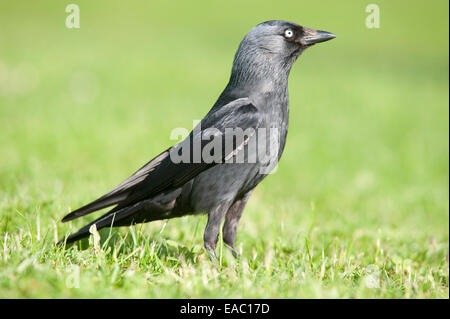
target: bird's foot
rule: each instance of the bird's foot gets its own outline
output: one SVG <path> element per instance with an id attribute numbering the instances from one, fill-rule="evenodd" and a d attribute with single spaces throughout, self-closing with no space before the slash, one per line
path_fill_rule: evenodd
<path id="1" fill-rule="evenodd" d="M 204 247 L 206 247 L 204 248 L 208 251 L 210 259 L 210 260 L 214 262 L 218 261 L 217 254 L 216 256 L 215 249 L 210 245 L 205 243 Z"/>
<path id="2" fill-rule="evenodd" d="M 239 255 L 238 251 L 235 246 L 231 245 L 226 244 L 228 245 L 227 246 L 230 250 L 232 254 L 235 259 L 240 260 L 240 253 Z"/>

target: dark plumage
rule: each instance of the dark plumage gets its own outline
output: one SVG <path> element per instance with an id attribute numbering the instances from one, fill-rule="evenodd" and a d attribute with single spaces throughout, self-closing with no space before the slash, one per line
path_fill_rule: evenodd
<path id="1" fill-rule="evenodd" d="M 130 225 L 138 223 L 171 218 L 198 213 L 208 213 L 208 221 L 204 234 L 204 246 L 214 255 L 221 224 L 225 220 L 223 228 L 223 239 L 233 250 L 236 256 L 235 243 L 237 225 L 245 205 L 253 190 L 267 175 L 280 158 L 284 148 L 288 127 L 289 100 L 288 95 L 288 76 L 293 63 L 306 48 L 316 43 L 335 38 L 333 34 L 308 28 L 287 21 L 268 21 L 255 26 L 244 38 L 240 44 L 234 60 L 231 76 L 228 84 L 210 111 L 186 140 L 172 147 L 160 154 L 115 188 L 98 199 L 72 212 L 63 218 L 63 223 L 109 206 L 117 205 L 101 217 L 87 225 L 60 242 L 72 242 L 89 235 L 89 227 L 95 223 L 97 229 L 105 227 Z M 206 135 L 214 137 L 222 141 L 219 149 L 214 149 L 215 161 L 208 161 L 203 158 L 196 159 L 195 150 L 205 151 L 209 140 L 204 139 Z M 227 144 L 230 138 L 229 128 L 239 128 L 248 133 L 243 139 L 231 138 L 232 143 Z M 189 154 L 188 160 L 179 163 L 173 160 L 179 154 Z M 258 152 L 260 145 L 266 146 L 270 153 L 263 157 Z M 267 130 L 264 136 L 259 134 L 260 130 Z M 272 128 L 276 134 L 269 134 Z M 257 150 L 251 145 L 259 145 Z"/>

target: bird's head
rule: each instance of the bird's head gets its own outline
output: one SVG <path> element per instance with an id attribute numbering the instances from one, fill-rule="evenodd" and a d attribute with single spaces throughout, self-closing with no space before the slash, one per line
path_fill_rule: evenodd
<path id="1" fill-rule="evenodd" d="M 293 64 L 301 53 L 307 48 L 317 43 L 327 41 L 337 36 L 328 32 L 308 28 L 288 21 L 272 20 L 260 24 L 254 27 L 243 39 L 236 54 L 233 66 L 233 73 L 240 78 L 243 76 L 248 78 L 260 76 L 265 77 L 273 75 L 281 76 L 284 72 L 287 76 Z"/>
<path id="2" fill-rule="evenodd" d="M 254 27 L 246 36 L 243 41 L 243 43 L 267 53 L 277 55 L 280 57 L 286 57 L 303 50 L 317 43 L 327 41 L 336 37 L 337 36 L 329 32 L 317 30 L 299 25 L 288 21 L 272 20 L 260 24 Z"/>

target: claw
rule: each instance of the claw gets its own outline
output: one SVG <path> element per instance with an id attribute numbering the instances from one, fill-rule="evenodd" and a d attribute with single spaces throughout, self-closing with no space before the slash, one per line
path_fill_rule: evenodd
<path id="1" fill-rule="evenodd" d="M 230 245 L 225 243 L 226 245 L 230 250 L 234 258 L 240 260 L 240 253 L 239 255 L 238 251 L 235 246 Z"/>
<path id="2" fill-rule="evenodd" d="M 237 252 L 235 248 L 232 248 L 231 252 L 232 252 L 233 257 L 238 260 L 242 259 L 241 258 L 241 255 L 238 253 Z"/>
<path id="3" fill-rule="evenodd" d="M 215 249 L 213 248 L 209 245 L 205 243 L 204 248 L 208 251 L 211 261 L 216 261 L 218 260 L 217 256 L 215 252 Z"/>
<path id="4" fill-rule="evenodd" d="M 209 252 L 210 260 L 214 262 L 218 261 L 218 258 L 214 250 L 210 251 L 207 252 Z"/>

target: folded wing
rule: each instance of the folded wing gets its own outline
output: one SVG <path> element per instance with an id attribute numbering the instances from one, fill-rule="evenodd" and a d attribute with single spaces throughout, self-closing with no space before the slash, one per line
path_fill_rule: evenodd
<path id="1" fill-rule="evenodd" d="M 226 139 L 226 128 L 240 128 L 244 131 L 253 127 L 254 133 L 264 120 L 258 110 L 246 97 L 231 102 L 212 113 L 208 114 L 200 124 L 202 129 L 197 132 L 195 130 L 183 141 L 163 152 L 146 164 L 131 176 L 109 192 L 96 200 L 66 215 L 61 221 L 66 222 L 112 205 L 117 205 L 111 212 L 127 207 L 145 199 L 151 198 L 159 194 L 181 186 L 204 171 L 219 163 L 216 162 L 205 162 L 201 156 L 198 163 L 194 161 L 192 155 L 195 141 L 199 141 L 201 151 L 210 141 L 200 138 L 206 134 L 210 135 L 212 129 L 215 138 Z M 172 152 L 184 152 L 186 147 L 190 147 L 190 157 L 188 162 L 175 163 L 170 156 Z M 234 144 L 230 150 L 225 148 L 226 143 L 222 142 L 222 149 L 221 158 L 223 162 L 235 154 L 243 145 Z"/>

